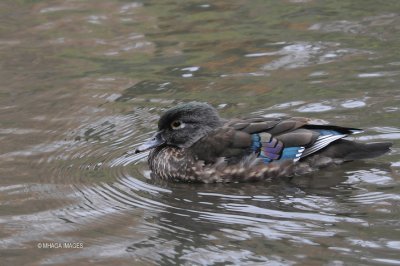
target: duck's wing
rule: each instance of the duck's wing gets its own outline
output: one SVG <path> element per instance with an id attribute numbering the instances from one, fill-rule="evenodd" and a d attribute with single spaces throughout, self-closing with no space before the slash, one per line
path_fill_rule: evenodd
<path id="1" fill-rule="evenodd" d="M 243 127 L 242 121 L 240 130 L 247 132 L 252 135 L 252 150 L 256 153 L 267 163 L 276 160 L 284 160 L 289 159 L 295 161 L 313 154 L 320 151 L 335 142 L 351 134 L 361 132 L 362 130 L 355 128 L 342 127 L 333 125 L 325 125 L 315 124 L 312 119 L 301 117 L 294 117 L 282 119 L 268 119 L 262 122 L 261 118 L 247 120 L 249 123 Z M 257 128 L 257 125 L 264 124 L 269 125 L 263 129 Z"/>
<path id="2" fill-rule="evenodd" d="M 225 126 L 214 131 L 197 143 L 196 153 L 199 158 L 207 162 L 213 162 L 219 157 L 224 157 L 234 161 L 243 157 L 244 155 L 254 153 L 266 163 L 279 160 L 291 160 L 295 161 L 308 156 L 317 152 L 328 146 L 332 143 L 349 135 L 360 131 L 359 129 L 342 127 L 330 125 L 319 125 L 313 124 L 311 119 L 301 117 L 283 118 L 275 118 L 253 117 L 254 118 L 232 120 L 226 123 Z"/>

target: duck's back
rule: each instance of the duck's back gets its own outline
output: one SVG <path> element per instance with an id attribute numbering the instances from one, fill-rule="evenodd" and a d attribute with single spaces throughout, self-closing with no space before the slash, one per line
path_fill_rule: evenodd
<path id="1" fill-rule="evenodd" d="M 328 125 L 315 124 L 311 119 L 301 117 L 283 118 L 273 118 L 255 117 L 246 119 L 238 119 L 227 122 L 223 127 L 217 129 L 200 140 L 192 147 L 192 151 L 199 159 L 209 163 L 213 163 L 221 157 L 225 158 L 229 162 L 235 163 L 243 159 L 247 156 L 254 154 L 266 164 L 273 162 L 288 160 L 295 162 L 308 160 L 312 157 L 329 157 L 336 162 L 376 157 L 388 151 L 392 143 L 381 143 L 367 144 L 344 140 L 343 138 L 362 131 L 360 129 Z"/>

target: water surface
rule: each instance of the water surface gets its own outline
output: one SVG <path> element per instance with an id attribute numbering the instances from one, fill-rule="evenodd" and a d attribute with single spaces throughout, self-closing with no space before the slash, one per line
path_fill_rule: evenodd
<path id="1" fill-rule="evenodd" d="M 0 32 L 0 257 L 3 265 L 85 265 L 92 262 L 101 265 L 219 265 L 400 265 L 400 127 L 399 123 L 400 85 L 400 2 L 395 0 L 384 2 L 364 0 L 340 1 L 289 0 L 283 1 L 142 1 L 1 1 Z M 268 116 L 306 116 L 346 126 L 364 128 L 365 132 L 355 137 L 360 141 L 393 141 L 393 152 L 377 159 L 343 165 L 294 179 L 244 184 L 184 184 L 163 182 L 151 179 L 144 154 L 135 155 L 133 150 L 154 132 L 159 115 L 169 107 L 192 100 L 206 101 L 217 107 L 224 117 L 246 116 L 253 114 Z M 77 248 L 55 248 L 54 243 L 79 243 Z M 43 248 L 45 243 L 53 243 L 53 247 Z"/>

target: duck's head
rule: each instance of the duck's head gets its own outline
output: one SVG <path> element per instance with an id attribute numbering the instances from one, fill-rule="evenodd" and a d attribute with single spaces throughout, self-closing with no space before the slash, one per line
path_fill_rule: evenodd
<path id="1" fill-rule="evenodd" d="M 169 145 L 181 148 L 188 148 L 198 140 L 210 132 L 217 127 L 221 126 L 222 122 L 216 110 L 211 106 L 209 104 L 197 102 L 191 102 L 184 104 L 178 105 L 166 111 L 161 117 L 158 122 L 158 132 L 149 140 L 136 149 L 135 153 L 141 152 L 164 145 Z"/>

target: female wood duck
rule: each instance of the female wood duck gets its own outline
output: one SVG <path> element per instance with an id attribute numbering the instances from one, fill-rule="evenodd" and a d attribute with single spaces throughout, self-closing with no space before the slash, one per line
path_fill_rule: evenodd
<path id="1" fill-rule="evenodd" d="M 154 137 L 137 148 L 136 153 L 152 149 L 148 158 L 148 162 L 153 174 L 162 179 L 193 182 L 240 182 L 260 180 L 299 174 L 330 165 L 358 159 L 372 158 L 388 152 L 391 144 L 386 142 L 376 143 L 360 143 L 343 139 L 348 135 L 360 132 L 360 129 L 328 125 L 313 124 L 311 119 L 301 117 L 281 118 L 273 118 L 255 117 L 244 119 L 225 120 L 220 118 L 216 110 L 207 103 L 191 102 L 171 108 L 162 115 L 158 123 L 158 131 Z"/>

